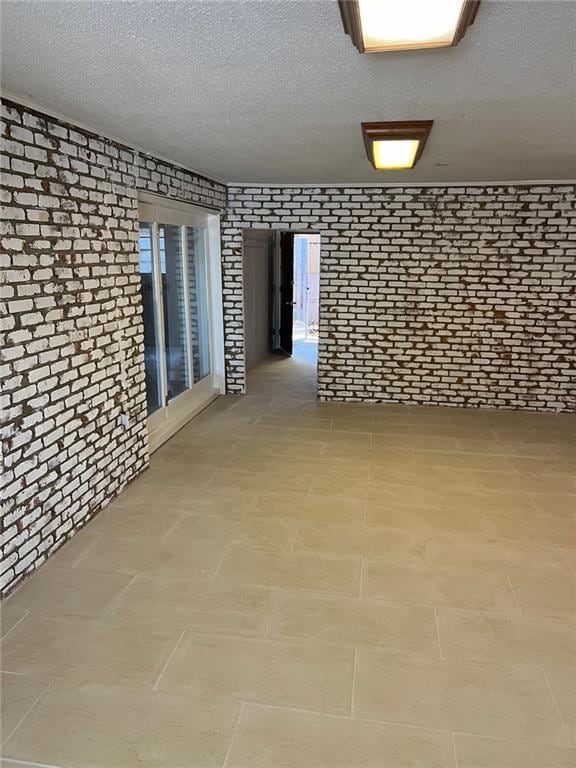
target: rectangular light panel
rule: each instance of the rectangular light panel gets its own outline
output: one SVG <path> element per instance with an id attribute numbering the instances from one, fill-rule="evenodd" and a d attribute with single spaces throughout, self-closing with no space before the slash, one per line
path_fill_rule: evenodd
<path id="1" fill-rule="evenodd" d="M 413 166 L 419 145 L 419 140 L 409 139 L 402 140 L 388 140 L 374 141 L 372 145 L 374 165 L 377 169 L 408 169 Z"/>
<path id="2" fill-rule="evenodd" d="M 366 51 L 398 50 L 443 47 L 452 45 L 466 0 L 357 0 L 361 22 L 363 40 Z"/>

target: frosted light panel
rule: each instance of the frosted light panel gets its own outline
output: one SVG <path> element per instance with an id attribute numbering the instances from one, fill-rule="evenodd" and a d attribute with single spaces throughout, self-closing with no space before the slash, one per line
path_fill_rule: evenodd
<path id="1" fill-rule="evenodd" d="M 383 141 L 373 141 L 373 148 L 374 165 L 379 169 L 407 169 L 413 166 L 419 144 L 419 140 L 385 140 Z"/>
<path id="2" fill-rule="evenodd" d="M 361 19 L 364 45 L 367 50 L 400 50 L 414 48 L 448 46 L 452 44 L 463 8 L 466 0 L 359 0 L 359 11 Z"/>

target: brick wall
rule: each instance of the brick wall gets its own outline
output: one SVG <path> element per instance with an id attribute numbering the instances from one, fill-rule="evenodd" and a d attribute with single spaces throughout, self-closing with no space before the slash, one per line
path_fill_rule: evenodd
<path id="1" fill-rule="evenodd" d="M 576 346 L 576 189 L 574 185 L 534 185 L 439 188 L 319 188 L 229 187 L 229 208 L 223 229 L 227 377 L 229 392 L 244 392 L 242 284 L 242 228 L 306 229 L 321 232 L 321 308 L 318 383 L 320 399 L 384 401 L 420 404 L 547 410 L 576 410 L 575 354 Z"/>
<path id="2" fill-rule="evenodd" d="M 223 210 L 226 204 L 226 187 L 101 137 L 4 100 L 3 125 L 1 256 L 3 275 L 1 294 L 6 311 L 2 320 L 4 334 L 0 370 L 2 381 L 3 505 L 0 535 L 2 542 L 1 591 L 7 592 L 104 506 L 148 464 L 138 245 L 138 189 Z M 118 418 L 122 411 L 130 412 L 129 429 L 120 428 Z"/>

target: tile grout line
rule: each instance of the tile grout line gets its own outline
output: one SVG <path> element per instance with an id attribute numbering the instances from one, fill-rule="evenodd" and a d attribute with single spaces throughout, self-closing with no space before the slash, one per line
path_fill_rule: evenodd
<path id="1" fill-rule="evenodd" d="M 4 641 L 17 627 L 20 623 L 30 615 L 31 611 L 27 608 L 25 613 L 5 634 L 0 637 L 0 640 Z"/>
<path id="2" fill-rule="evenodd" d="M 7 675 L 26 677 L 26 676 L 31 673 L 27 672 L 18 672 L 9 670 L 1 669 L 0 670 L 0 674 Z"/>
<path id="3" fill-rule="evenodd" d="M 269 615 L 267 619 L 265 624 L 263 637 L 268 639 L 269 633 L 277 604 L 279 600 L 281 590 L 277 589 L 275 593 Z"/>
<path id="4" fill-rule="evenodd" d="M 23 761 L 19 759 L 0 756 L 2 761 L 14 765 L 21 765 L 25 768 L 30 768 L 31 766 L 34 768 L 62 768 L 64 767 L 53 764 L 40 763 L 27 761 Z"/>
<path id="5" fill-rule="evenodd" d="M 165 671 L 176 652 L 180 644 L 186 633 L 185 629 L 179 637 L 174 647 L 162 669 L 159 674 L 157 679 L 152 688 L 153 692 L 157 691 L 158 686 Z"/>
<path id="6" fill-rule="evenodd" d="M 438 733 L 460 735 L 477 738 L 483 738 L 506 743 L 517 740 L 492 735 L 484 733 L 463 731 L 462 730 L 452 731 L 446 728 L 442 728 L 420 724 L 409 723 L 401 721 L 383 720 L 372 719 L 367 717 L 356 717 L 352 718 L 347 714 L 338 714 L 331 712 L 258 702 L 259 701 L 245 701 L 244 704 L 251 707 L 280 710 L 303 713 L 342 720 L 369 723 L 377 725 L 385 725 L 423 731 L 428 731 Z M 551 746 L 546 742 L 525 740 L 524 743 L 536 746 Z M 572 747 L 564 745 L 556 747 L 560 749 L 572 749 Z"/>
<path id="7" fill-rule="evenodd" d="M 49 682 L 27 710 L 9 734 L 2 741 L 2 746 L 6 744 L 22 724 L 28 716 L 40 701 L 54 682 L 56 678 L 52 677 Z"/>
<path id="8" fill-rule="evenodd" d="M 517 598 L 517 596 L 511 581 L 509 574 L 505 571 L 505 575 L 515 603 L 517 609 L 520 617 L 524 615 Z"/>
<path id="9" fill-rule="evenodd" d="M 239 713 L 233 730 L 231 736 L 230 743 L 226 752 L 222 766 L 222 768 L 226 768 L 228 763 L 229 757 L 231 753 L 235 737 L 239 728 L 242 716 L 245 708 L 246 702 L 242 700 Z"/>
<path id="10" fill-rule="evenodd" d="M 354 711 L 355 689 L 356 676 L 357 662 L 358 652 L 356 648 L 354 648 L 353 664 L 352 677 L 351 698 L 350 703 L 350 717 L 354 719 Z"/>
<path id="11" fill-rule="evenodd" d="M 304 524 L 304 519 L 299 519 L 297 528 L 295 532 L 294 539 L 291 545 L 290 550 L 291 554 L 296 552 L 295 547 L 302 528 Z M 272 518 L 267 518 L 270 519 Z"/>
<path id="12" fill-rule="evenodd" d="M 216 577 L 223 563 L 227 556 L 232 550 L 236 542 L 232 541 L 226 545 L 222 554 L 216 565 L 216 566 L 212 574 L 208 577 L 208 582 L 212 583 Z"/>
<path id="13" fill-rule="evenodd" d="M 443 653 L 440 635 L 440 631 L 439 620 L 436 606 L 433 607 L 436 628 L 438 648 L 441 661 L 447 661 Z"/>
<path id="14" fill-rule="evenodd" d="M 88 547 L 71 565 L 70 568 L 74 569 L 89 553 L 105 540 L 107 534 L 101 533 L 101 538 Z"/>
<path id="15" fill-rule="evenodd" d="M 124 587 L 116 597 L 115 596 L 99 618 L 102 619 L 107 618 L 111 612 L 136 578 L 138 574 L 132 574 L 129 579 L 127 583 Z"/>
<path id="16" fill-rule="evenodd" d="M 452 731 L 451 735 L 451 739 L 453 751 L 454 760 L 455 768 L 458 768 L 458 759 L 457 755 L 456 738 L 456 733 Z"/>
<path id="17" fill-rule="evenodd" d="M 565 732 L 568 742 L 571 747 L 574 747 L 575 745 L 570 735 L 570 731 L 562 715 L 559 707 L 553 692 L 547 675 L 545 671 L 546 670 L 542 670 L 542 674 L 544 678 L 547 688 L 552 700 L 554 707 Z"/>
<path id="18" fill-rule="evenodd" d="M 188 513 L 183 512 L 173 525 L 170 527 L 168 529 L 159 539 L 160 542 L 164 542 L 171 533 L 176 529 L 179 524 L 185 520 Z M 193 514 L 192 517 L 196 517 Z"/>
<path id="19" fill-rule="evenodd" d="M 363 598 L 363 588 L 365 576 L 365 559 L 364 555 L 360 555 L 360 576 L 358 594 L 358 598 Z"/>

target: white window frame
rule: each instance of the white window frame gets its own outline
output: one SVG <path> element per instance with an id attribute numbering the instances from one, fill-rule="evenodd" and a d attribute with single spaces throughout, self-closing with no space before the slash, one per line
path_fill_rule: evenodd
<path id="1" fill-rule="evenodd" d="M 157 348 L 160 352 L 160 396 L 162 405 L 147 419 L 149 438 L 149 452 L 152 453 L 218 396 L 225 393 L 225 370 L 220 236 L 220 215 L 215 211 L 159 197 L 146 193 L 138 195 L 140 221 L 150 223 L 152 228 L 153 293 Z M 158 224 L 171 224 L 182 227 L 188 226 L 199 227 L 206 231 L 206 255 L 208 294 L 207 298 L 210 346 L 210 374 L 194 384 L 193 358 L 192 352 L 190 296 L 188 290 L 184 290 L 184 308 L 186 323 L 186 342 L 188 354 L 188 374 L 191 387 L 167 402 L 167 382 L 166 359 L 164 347 L 164 321 L 162 288 L 160 278 L 160 249 Z M 188 246 L 184 228 L 181 232 L 182 262 L 184 284 L 188 289 Z"/>

